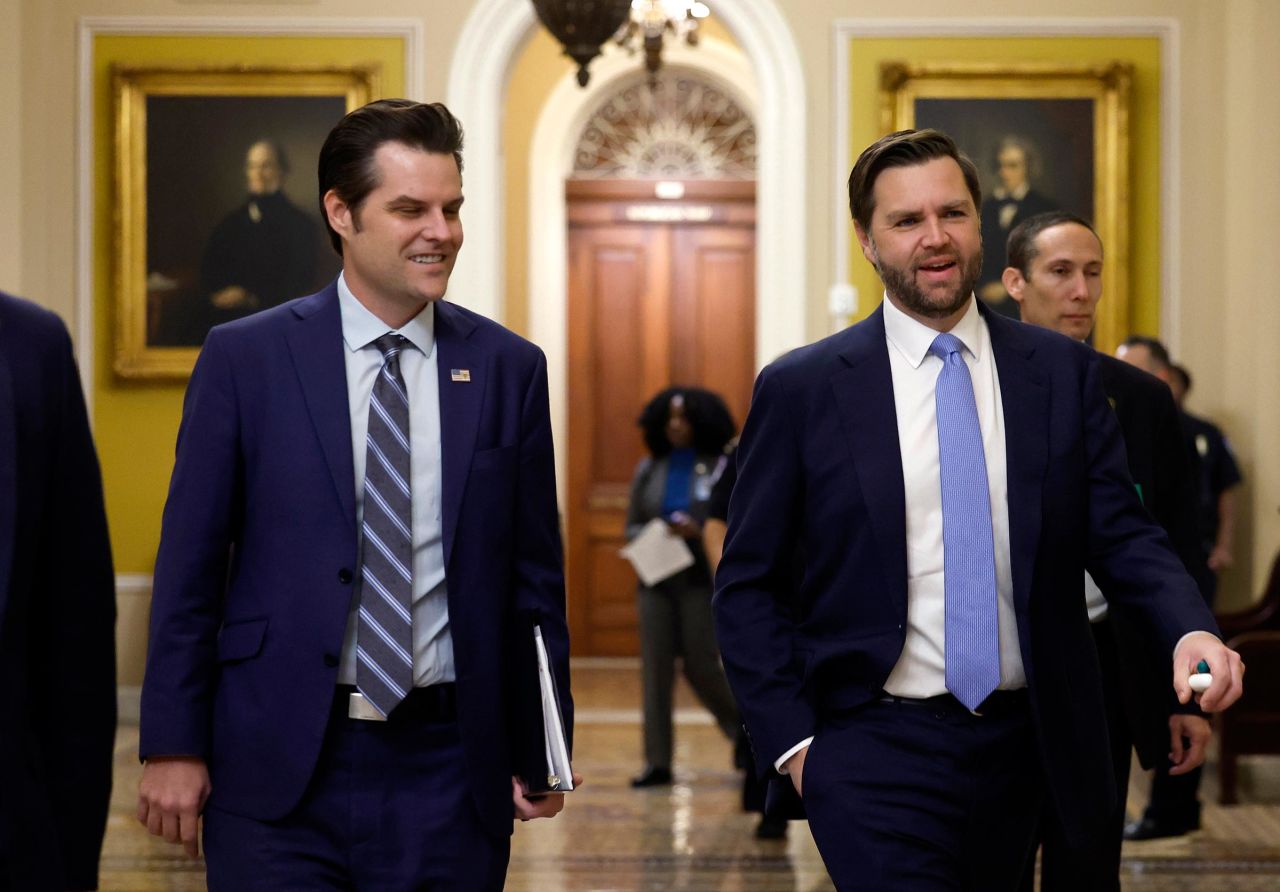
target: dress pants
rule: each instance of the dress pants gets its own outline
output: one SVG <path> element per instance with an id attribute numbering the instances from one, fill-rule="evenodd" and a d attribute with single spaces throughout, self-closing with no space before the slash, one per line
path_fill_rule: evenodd
<path id="1" fill-rule="evenodd" d="M 1201 804 L 1197 796 L 1203 768 L 1197 768 L 1183 775 L 1169 775 L 1170 764 L 1162 763 L 1153 772 L 1149 801 L 1143 817 L 1165 826 L 1186 831 L 1198 829 L 1200 825 Z"/>
<path id="2" fill-rule="evenodd" d="M 672 721 L 675 657 L 682 657 L 684 674 L 698 697 L 711 713 L 728 739 L 736 739 L 740 725 L 738 712 L 725 676 L 714 634 L 710 586 L 692 581 L 690 571 L 683 571 L 651 588 L 640 586 L 638 595 L 642 665 L 644 736 L 644 756 L 648 766 L 670 769 L 672 762 L 673 738 Z"/>
<path id="3" fill-rule="evenodd" d="M 1104 619 L 1092 625 L 1102 675 L 1113 771 L 1116 780 L 1117 802 L 1107 820 L 1087 843 L 1075 846 L 1069 844 L 1051 807 L 1046 807 L 1041 823 L 1041 892 L 1120 892 L 1119 874 L 1125 811 L 1125 803 L 1132 758 L 1132 738 L 1123 695 L 1121 671 L 1115 636 L 1108 627 L 1108 620 Z M 1034 857 L 1028 864 L 1021 888 L 1022 892 L 1030 892 L 1034 887 Z"/>
<path id="4" fill-rule="evenodd" d="M 509 858 L 510 837 L 496 838 L 484 831 L 473 803 L 452 698 L 444 709 L 439 694 L 449 685 L 415 689 L 384 723 L 347 718 L 348 689 L 338 689 L 318 765 L 304 797 L 291 813 L 279 821 L 260 821 L 207 806 L 204 817 L 204 843 L 210 892 L 276 892 L 287 889 L 412 892 L 500 892 Z"/>
<path id="5" fill-rule="evenodd" d="M 921 892 L 1008 892 L 1017 888 L 1031 848 L 1045 793 L 1029 702 L 1025 692 L 996 692 L 975 716 L 949 695 L 921 700 L 878 700 L 824 719 L 807 754 L 803 771 L 803 797 L 813 836 L 838 892 L 883 892 L 888 889 Z"/>

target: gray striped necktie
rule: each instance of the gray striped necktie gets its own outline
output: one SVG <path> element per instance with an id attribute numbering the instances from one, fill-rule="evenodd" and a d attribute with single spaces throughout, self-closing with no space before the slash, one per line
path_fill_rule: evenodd
<path id="1" fill-rule="evenodd" d="M 398 334 L 388 333 L 374 341 L 384 360 L 372 390 L 369 408 L 363 508 L 361 583 L 357 644 L 357 688 L 386 716 L 413 687 L 412 628 L 410 608 L 412 592 L 412 550 L 409 418 L 408 396 L 397 358 L 408 341 Z"/>

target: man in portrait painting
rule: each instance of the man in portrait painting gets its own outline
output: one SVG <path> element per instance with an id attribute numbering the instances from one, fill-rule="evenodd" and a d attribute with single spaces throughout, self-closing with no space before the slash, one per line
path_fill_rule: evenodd
<path id="1" fill-rule="evenodd" d="M 205 249 L 201 267 L 201 293 L 208 302 L 214 324 L 237 318 L 311 292 L 317 263 L 317 230 L 311 218 L 288 198 L 282 188 L 289 171 L 288 159 L 281 145 L 272 139 L 258 139 L 248 149 L 244 163 L 248 198 L 214 228 Z"/>
<path id="2" fill-rule="evenodd" d="M 977 293 L 990 307 L 1003 315 L 1018 318 L 1018 305 L 1008 294 L 1001 280 L 1004 269 L 1002 250 L 1013 228 L 1029 217 L 1058 208 L 1057 202 L 1031 186 L 1034 179 L 1041 174 L 1039 157 L 1027 139 L 1008 134 L 998 142 L 994 157 L 997 184 L 991 195 L 982 205 L 980 217 L 982 241 L 986 248 Z"/>

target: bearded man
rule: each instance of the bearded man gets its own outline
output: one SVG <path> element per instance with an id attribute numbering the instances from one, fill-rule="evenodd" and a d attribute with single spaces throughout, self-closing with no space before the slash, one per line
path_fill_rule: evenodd
<path id="1" fill-rule="evenodd" d="M 1184 703 L 1193 695 L 1187 679 L 1200 659 L 1208 661 L 1215 680 L 1199 702 L 1209 712 L 1227 707 L 1242 693 L 1240 657 L 1223 645 L 1197 588 L 1142 505 L 1128 474 L 1119 428 L 1103 393 L 1095 351 L 1066 337 L 1000 317 L 978 304 L 972 292 L 982 264 L 977 169 L 941 131 L 907 130 L 886 136 L 862 153 L 849 179 L 850 203 L 859 244 L 885 285 L 883 305 L 861 323 L 773 362 L 759 376 L 738 451 L 738 473 L 714 603 L 722 655 L 760 766 L 786 775 L 803 800 L 815 840 L 838 890 L 1012 890 L 1018 886 L 1042 808 L 1052 808 L 1068 837 L 1084 837 L 1112 811 L 1117 794 L 1108 748 L 1100 673 L 1082 588 L 1086 569 L 1115 603 L 1125 605 L 1172 662 L 1174 690 Z"/>

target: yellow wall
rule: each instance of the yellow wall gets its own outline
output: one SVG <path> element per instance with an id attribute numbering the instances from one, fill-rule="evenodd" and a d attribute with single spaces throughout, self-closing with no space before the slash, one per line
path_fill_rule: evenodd
<path id="1" fill-rule="evenodd" d="M 392 39 L 97 36 L 94 49 L 95 171 L 94 319 L 95 323 L 95 433 L 103 471 L 116 566 L 119 573 L 150 573 L 153 566 L 185 382 L 147 382 L 117 377 L 111 368 L 114 313 L 112 269 L 113 163 L 113 130 L 110 68 L 113 63 L 154 66 L 229 65 L 314 65 L 377 62 L 382 70 L 381 82 L 387 95 L 399 95 L 404 85 L 402 40 Z"/>
<path id="2" fill-rule="evenodd" d="M 850 41 L 850 152 L 846 167 L 851 168 L 859 153 L 880 135 L 880 95 L 878 90 L 880 66 L 883 61 L 1016 63 L 1025 62 L 1084 64 L 1120 60 L 1134 63 L 1130 137 L 1130 266 L 1128 280 L 1131 329 L 1152 334 L 1159 331 L 1160 239 L 1160 160 L 1159 156 L 1160 100 L 1159 41 L 1153 38 L 937 38 L 933 39 L 854 39 Z M 851 280 L 859 289 L 859 316 L 866 315 L 880 303 L 882 287 L 851 234 L 849 247 Z M 1003 250 L 1003 246 L 985 245 L 985 250 Z"/>
<path id="3" fill-rule="evenodd" d="M 538 117 L 550 93 L 564 76 L 576 70 L 576 64 L 562 54 L 561 46 L 544 29 L 538 29 L 513 62 L 505 100 L 503 120 L 504 174 L 506 192 L 505 249 L 505 324 L 517 332 L 527 336 L 529 311 L 528 254 L 530 218 L 529 199 L 529 154 Z"/>

